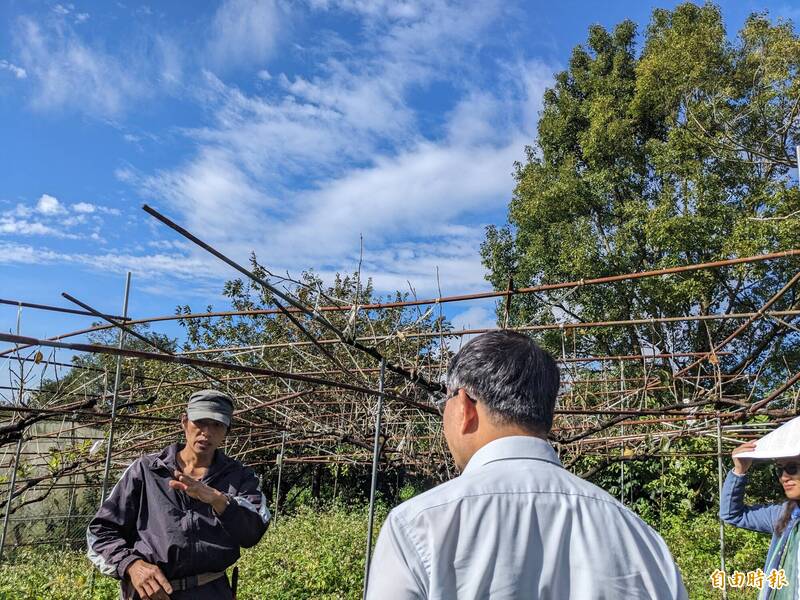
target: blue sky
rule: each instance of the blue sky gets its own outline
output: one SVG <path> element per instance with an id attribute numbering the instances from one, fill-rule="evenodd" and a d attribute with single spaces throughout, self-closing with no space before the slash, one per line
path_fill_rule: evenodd
<path id="1" fill-rule="evenodd" d="M 436 269 L 444 295 L 488 289 L 477 252 L 487 223 L 502 223 L 513 186 L 512 167 L 533 139 L 543 91 L 594 22 L 610 27 L 627 17 L 644 29 L 652 9 L 676 4 L 636 1 L 476 2 L 353 0 L 225 0 L 220 2 L 2 1 L 0 9 L 0 297 L 59 305 L 64 290 L 105 311 L 119 313 L 125 272 L 133 270 L 132 315 L 170 314 L 178 304 L 226 306 L 219 292 L 233 271 L 189 245 L 140 210 L 147 201 L 242 263 L 253 249 L 272 272 L 314 270 L 325 276 L 357 267 L 361 234 L 364 240 L 364 271 L 382 292 L 413 287 L 420 296 L 437 295 Z M 729 33 L 736 31 L 750 11 L 768 9 L 772 16 L 800 19 L 800 11 L 786 2 L 722 2 Z M 42 337 L 85 326 L 90 319 L 25 311 L 22 333 Z M 492 322 L 493 305 L 485 303 L 448 309 L 456 325 L 478 327 Z M 0 306 L 0 329 L 14 329 L 16 310 Z"/>

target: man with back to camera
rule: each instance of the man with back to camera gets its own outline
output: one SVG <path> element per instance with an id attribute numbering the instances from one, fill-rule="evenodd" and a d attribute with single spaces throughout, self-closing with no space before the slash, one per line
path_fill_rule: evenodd
<path id="1" fill-rule="evenodd" d="M 270 516 L 255 473 L 219 450 L 229 429 L 233 413 L 233 401 L 228 395 L 216 390 L 204 390 L 192 394 L 180 422 L 187 442 L 172 444 L 158 454 L 145 455 L 130 464 L 87 528 L 88 556 L 101 572 L 121 580 L 121 597 L 125 600 L 227 600 L 235 598 L 224 571 L 238 560 L 241 547 L 253 547 L 265 533 Z"/>
<path id="2" fill-rule="evenodd" d="M 379 534 L 369 574 L 367 600 L 434 599 L 622 599 L 686 599 L 687 595 L 678 570 L 665 543 L 655 531 L 606 492 L 566 471 L 546 438 L 551 428 L 560 375 L 554 359 L 524 335 L 508 331 L 494 331 L 472 339 L 452 360 L 448 369 L 446 398 L 439 402 L 447 444 L 461 475 L 392 509 Z"/>

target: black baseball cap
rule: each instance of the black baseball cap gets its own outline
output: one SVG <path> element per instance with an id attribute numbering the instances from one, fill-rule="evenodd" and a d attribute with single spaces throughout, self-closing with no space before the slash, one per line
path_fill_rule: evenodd
<path id="1" fill-rule="evenodd" d="M 218 390 L 210 389 L 195 392 L 191 395 L 187 404 L 186 412 L 189 419 L 193 421 L 204 419 L 210 419 L 218 421 L 230 427 L 233 411 L 233 401 L 230 396 Z"/>

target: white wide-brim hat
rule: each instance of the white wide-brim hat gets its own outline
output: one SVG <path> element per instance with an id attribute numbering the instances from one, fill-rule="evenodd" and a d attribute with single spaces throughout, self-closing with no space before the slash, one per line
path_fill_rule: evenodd
<path id="1" fill-rule="evenodd" d="M 800 417 L 796 417 L 756 441 L 756 449 L 752 451 L 737 454 L 735 458 L 750 458 L 756 460 L 764 460 L 782 458 L 795 457 L 800 456 Z"/>

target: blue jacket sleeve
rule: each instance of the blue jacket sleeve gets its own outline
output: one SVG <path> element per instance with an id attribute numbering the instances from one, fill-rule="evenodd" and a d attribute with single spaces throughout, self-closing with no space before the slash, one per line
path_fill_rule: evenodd
<path id="1" fill-rule="evenodd" d="M 128 566 L 140 558 L 132 549 L 139 506 L 141 502 L 142 482 L 139 459 L 129 466 L 89 524 L 87 530 L 87 556 L 103 574 L 123 580 Z"/>
<path id="2" fill-rule="evenodd" d="M 264 534 L 271 518 L 266 499 L 260 488 L 258 480 L 252 469 L 244 468 L 242 480 L 235 494 L 228 494 L 228 506 L 218 518 L 222 526 L 236 542 L 240 546 L 246 548 L 254 546 Z"/>
<path id="3" fill-rule="evenodd" d="M 747 480 L 747 475 L 738 475 L 731 470 L 728 474 L 723 485 L 719 516 L 725 523 L 749 530 L 765 533 L 774 533 L 775 524 L 779 518 L 783 508 L 780 504 L 747 506 L 744 502 L 744 497 Z"/>

